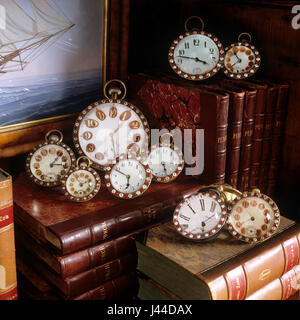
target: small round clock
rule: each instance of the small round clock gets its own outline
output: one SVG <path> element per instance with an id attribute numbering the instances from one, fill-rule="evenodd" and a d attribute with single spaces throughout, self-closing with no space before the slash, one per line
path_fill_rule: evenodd
<path id="1" fill-rule="evenodd" d="M 278 228 L 280 223 L 280 213 L 278 207 L 272 199 L 262 193 L 257 189 L 255 189 L 251 192 L 246 192 L 234 199 L 230 206 L 227 208 L 229 213 L 227 222 L 228 230 L 234 237 L 245 242 L 251 243 L 254 242 L 261 242 L 271 237 Z"/>
<path id="2" fill-rule="evenodd" d="M 254 45 L 250 44 L 251 40 L 251 35 L 248 33 L 241 33 L 238 38 L 238 43 L 231 44 L 231 45 L 225 48 L 225 59 L 223 67 L 223 70 L 226 76 L 235 79 L 243 79 L 247 78 L 251 76 L 256 72 L 259 67 L 261 62 L 261 58 L 259 53 Z M 243 36 L 247 36 L 248 39 L 242 39 Z"/>
<path id="3" fill-rule="evenodd" d="M 102 171 L 110 163 L 117 158 L 120 154 L 125 153 L 129 144 L 135 143 L 143 150 L 147 150 L 149 145 L 150 131 L 147 120 L 140 110 L 132 104 L 123 100 L 125 98 L 127 91 L 125 84 L 119 80 L 109 80 L 104 87 L 104 95 L 107 99 L 93 103 L 82 111 L 75 122 L 73 133 L 74 144 L 79 154 L 88 157 L 92 162 L 91 166 Z"/>
<path id="4" fill-rule="evenodd" d="M 45 142 L 35 147 L 29 154 L 26 161 L 26 170 L 32 181 L 41 186 L 48 187 L 54 187 L 60 185 L 63 177 L 68 173 L 72 165 L 74 165 L 76 161 L 75 156 L 70 147 L 62 143 L 63 135 L 59 130 L 50 130 L 45 137 Z"/>
<path id="5" fill-rule="evenodd" d="M 140 151 L 139 154 L 128 152 L 121 155 L 115 160 L 105 168 L 105 181 L 107 189 L 115 196 L 124 199 L 132 199 L 140 196 L 145 193 L 151 184 L 152 176 L 151 170 L 147 162 L 143 160 L 140 156 Z M 128 146 L 128 151 L 132 146 L 133 144 Z"/>
<path id="6" fill-rule="evenodd" d="M 76 166 L 71 168 L 67 175 L 62 179 L 62 190 L 65 196 L 70 200 L 77 202 L 84 202 L 92 199 L 99 191 L 101 187 L 101 179 L 99 175 L 95 170 L 90 167 L 91 162 L 87 157 L 83 156 L 78 158 Z"/>
<path id="7" fill-rule="evenodd" d="M 218 195 L 212 192 L 201 192 L 194 194 L 187 197 L 180 202 L 176 208 L 173 215 L 173 222 L 178 232 L 186 238 L 197 241 L 209 240 L 215 237 L 225 225 L 227 218 L 227 210 L 225 205 Z"/>
<path id="8" fill-rule="evenodd" d="M 177 178 L 182 171 L 184 167 L 184 159 L 181 150 L 174 145 L 174 139 L 173 135 L 169 134 L 165 134 L 160 137 L 160 144 L 152 146 L 147 161 L 152 173 L 154 181 L 162 183 L 167 183 L 172 181 Z M 163 137 L 168 135 L 172 141 L 166 142 L 163 141 Z"/>
<path id="9" fill-rule="evenodd" d="M 201 18 L 192 15 L 185 23 L 185 27 L 186 33 L 181 35 L 173 41 L 170 48 L 168 57 L 171 68 L 180 76 L 188 80 L 195 80 L 193 81 L 203 80 L 213 76 L 219 71 L 223 64 L 224 60 L 224 50 L 222 45 L 218 38 L 211 34 L 204 31 L 204 24 Z M 202 25 L 202 30 L 197 29 L 189 30 L 187 26 L 190 19 L 198 19 Z"/>

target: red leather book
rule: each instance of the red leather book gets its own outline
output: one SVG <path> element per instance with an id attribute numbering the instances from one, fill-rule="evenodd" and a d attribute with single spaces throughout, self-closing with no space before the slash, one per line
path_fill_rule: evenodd
<path id="1" fill-rule="evenodd" d="M 138 270 L 177 296 L 182 299 L 243 300 L 272 281 L 280 277 L 299 263 L 300 251 L 300 229 L 298 224 L 282 216 L 280 227 L 274 236 L 263 243 L 251 244 L 242 243 L 237 240 L 229 238 L 226 231 L 221 231 L 220 235 L 212 241 L 195 245 L 195 243 L 189 243 L 182 238 L 174 228 L 171 222 L 161 225 L 148 231 L 148 236 L 145 243 L 137 242 L 138 256 Z"/>
<path id="2" fill-rule="evenodd" d="M 25 229 L 37 233 L 54 247 L 60 255 L 68 254 L 129 233 L 161 220 L 171 214 L 178 203 L 183 197 L 198 190 L 200 186 L 196 180 L 190 177 L 181 176 L 170 184 L 163 184 L 153 183 L 148 190 L 142 197 L 131 200 L 118 199 L 112 196 L 106 189 L 102 189 L 98 195 L 89 202 L 81 203 L 69 202 L 59 191 L 41 188 L 30 181 L 26 174 L 22 174 L 14 181 L 14 193 L 15 215 Z"/>
<path id="3" fill-rule="evenodd" d="M 0 300 L 18 300 L 16 268 L 14 234 L 14 223 L 12 183 L 12 177 L 6 172 L 0 168 Z"/>
<path id="4" fill-rule="evenodd" d="M 128 235 L 109 240 L 97 245 L 62 256 L 57 254 L 53 248 L 48 245 L 46 241 L 36 234 L 28 233 L 17 223 L 15 223 L 15 232 L 17 248 L 19 244 L 43 261 L 55 272 L 63 279 L 70 277 L 106 263 L 128 253 L 132 253 L 136 252 L 135 243 L 132 237 Z"/>
<path id="5" fill-rule="evenodd" d="M 298 292 L 298 298 L 300 294 L 300 265 L 297 265 L 287 272 L 280 277 L 272 281 L 262 288 L 250 295 L 246 300 L 287 300 Z"/>
<path id="6" fill-rule="evenodd" d="M 195 155 L 197 151 L 199 155 L 204 156 L 204 164 L 203 171 L 194 174 L 198 179 L 199 183 L 205 184 L 212 183 L 224 183 L 225 179 L 227 138 L 229 95 L 225 93 L 217 92 L 213 92 L 204 88 L 197 84 L 188 83 L 183 80 L 170 77 L 160 77 L 141 74 L 129 76 L 128 86 L 129 94 L 136 105 L 142 109 L 150 123 L 152 128 L 172 130 L 176 128 L 181 130 L 183 137 L 185 129 L 191 129 L 193 133 L 193 139 L 185 139 L 183 145 L 189 153 Z M 198 128 L 204 130 L 204 142 L 200 140 L 196 144 L 195 133 Z M 204 143 L 204 155 L 202 149 Z M 185 157 L 187 161 L 186 152 L 185 151 Z"/>
<path id="7" fill-rule="evenodd" d="M 46 264 L 43 261 L 36 257 L 30 252 L 20 245 L 17 246 L 18 254 L 18 258 L 24 260 L 25 263 L 33 268 L 54 287 L 58 290 L 65 299 L 73 299 L 73 298 L 98 287 L 104 283 L 136 269 L 137 261 L 137 252 L 129 253 L 109 262 L 68 278 L 63 279 L 58 275 Z"/>
<path id="8" fill-rule="evenodd" d="M 282 83 L 276 83 L 278 90 L 276 106 L 275 112 L 272 125 L 273 129 L 272 136 L 272 140 L 270 165 L 268 170 L 268 174 L 267 187 L 266 193 L 271 196 L 274 195 L 277 179 L 280 158 L 282 153 L 285 124 L 285 121 L 287 113 L 287 108 L 289 99 L 289 85 Z"/>

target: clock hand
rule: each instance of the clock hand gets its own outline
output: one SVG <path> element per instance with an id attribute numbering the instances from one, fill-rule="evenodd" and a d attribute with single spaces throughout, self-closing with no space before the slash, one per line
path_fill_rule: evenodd
<path id="1" fill-rule="evenodd" d="M 197 62 L 202 62 L 204 64 L 209 64 L 205 61 L 201 60 L 197 57 L 193 57 L 183 56 L 177 56 L 176 59 L 178 57 L 190 59 L 195 60 Z"/>
<path id="2" fill-rule="evenodd" d="M 162 165 L 164 169 L 164 172 L 167 173 L 166 169 L 166 165 L 165 162 L 161 162 Z"/>
<path id="3" fill-rule="evenodd" d="M 188 204 L 188 207 L 192 210 L 194 214 L 196 214 L 195 210 Z"/>
<path id="4" fill-rule="evenodd" d="M 125 176 L 127 179 L 128 181 L 130 179 L 130 175 L 128 175 L 122 172 L 117 169 L 115 169 L 115 171 Z"/>
<path id="5" fill-rule="evenodd" d="M 51 168 L 52 168 L 54 164 L 59 158 L 60 157 L 56 157 L 54 161 L 53 162 L 49 164 Z"/>
<path id="6" fill-rule="evenodd" d="M 123 122 L 111 133 L 110 134 L 111 137 L 116 134 L 119 129 L 124 125 L 124 122 Z"/>

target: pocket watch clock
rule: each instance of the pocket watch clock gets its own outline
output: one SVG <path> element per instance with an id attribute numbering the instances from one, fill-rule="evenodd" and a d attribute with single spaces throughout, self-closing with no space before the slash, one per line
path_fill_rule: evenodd
<path id="1" fill-rule="evenodd" d="M 228 230 L 234 237 L 245 242 L 251 243 L 252 242 L 261 242 L 271 237 L 278 228 L 280 223 L 280 213 L 278 207 L 272 199 L 262 193 L 257 189 L 255 189 L 251 192 L 244 192 L 242 196 L 236 197 L 228 208 L 229 213 L 227 222 Z"/>
<path id="2" fill-rule="evenodd" d="M 222 45 L 218 38 L 207 32 L 203 31 L 204 27 L 204 24 L 201 18 L 194 16 L 186 19 L 185 26 L 186 33 L 181 35 L 173 41 L 170 48 L 168 57 L 171 68 L 180 76 L 188 80 L 204 80 L 216 74 L 223 65 L 224 57 L 224 50 Z M 189 30 L 187 25 L 190 20 L 197 19 L 202 23 L 202 30 L 196 29 Z"/>
<path id="3" fill-rule="evenodd" d="M 150 133 L 149 125 L 145 117 L 137 107 L 130 103 L 124 100 L 127 90 L 125 84 L 119 80 L 109 80 L 104 87 L 104 95 L 107 99 L 93 103 L 82 111 L 75 122 L 73 133 L 74 144 L 79 154 L 88 157 L 91 161 L 91 166 L 97 169 L 102 170 L 116 159 L 120 154 L 125 153 L 129 144 L 135 143 L 139 146 L 141 150 L 147 150 Z"/>
<path id="4" fill-rule="evenodd" d="M 124 199 L 132 199 L 140 196 L 145 193 L 151 184 L 152 176 L 151 170 L 146 162 L 140 156 L 140 150 L 136 153 L 130 152 L 130 150 L 134 144 L 129 145 L 126 154 L 123 154 L 118 158 L 108 165 L 105 169 L 105 182 L 108 190 L 115 196 Z"/>
<path id="5" fill-rule="evenodd" d="M 174 139 L 173 135 L 169 134 L 165 134 L 160 137 L 160 144 L 152 146 L 147 161 L 150 168 L 153 176 L 153 180 L 159 182 L 163 183 L 167 183 L 172 181 L 177 178 L 182 171 L 184 167 L 184 160 L 182 152 L 174 144 Z M 170 138 L 168 142 L 163 141 L 163 137 L 170 136 Z"/>
<path id="6" fill-rule="evenodd" d="M 225 59 L 223 69 L 225 75 L 231 78 L 236 79 L 243 79 L 247 78 L 251 76 L 256 72 L 259 67 L 261 62 L 261 58 L 259 53 L 254 45 L 250 44 L 251 40 L 251 35 L 248 33 L 241 33 L 238 38 L 238 43 L 231 44 L 231 45 L 225 48 Z M 248 40 L 246 39 L 242 39 L 243 36 L 247 36 Z"/>
<path id="7" fill-rule="evenodd" d="M 84 202 L 92 199 L 99 191 L 101 187 L 101 179 L 99 175 L 95 170 L 90 167 L 91 162 L 87 157 L 83 156 L 77 159 L 76 166 L 71 168 L 67 174 L 62 180 L 62 190 L 65 196 L 70 200 L 78 202 Z"/>
<path id="8" fill-rule="evenodd" d="M 180 202 L 176 208 L 173 215 L 173 222 L 177 230 L 183 237 L 197 241 L 209 240 L 216 236 L 225 225 L 227 218 L 227 213 L 226 206 L 218 195 L 213 192 L 200 192 L 187 197 Z"/>
<path id="9" fill-rule="evenodd" d="M 45 142 L 35 147 L 29 154 L 26 161 L 26 170 L 32 181 L 39 185 L 46 187 L 54 187 L 60 185 L 63 177 L 67 174 L 71 167 L 71 166 L 75 164 L 75 156 L 70 147 L 62 143 L 63 135 L 59 130 L 50 130 L 45 137 Z"/>

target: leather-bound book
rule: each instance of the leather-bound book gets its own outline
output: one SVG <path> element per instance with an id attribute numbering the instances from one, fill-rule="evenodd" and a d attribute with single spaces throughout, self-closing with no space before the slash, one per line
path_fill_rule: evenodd
<path id="1" fill-rule="evenodd" d="M 282 275 L 281 277 L 274 280 L 262 288 L 258 290 L 249 296 L 246 300 L 287 300 L 294 295 L 300 290 L 300 265 L 297 265 L 287 272 Z M 299 291 L 298 296 L 300 295 Z"/>
<path id="2" fill-rule="evenodd" d="M 65 255 L 58 255 L 48 243 L 37 234 L 29 233 L 24 230 L 18 223 L 15 223 L 15 233 L 17 248 L 19 244 L 36 256 L 42 260 L 55 272 L 63 279 L 70 277 L 111 261 L 127 253 L 136 252 L 136 249 L 134 239 L 129 235 L 117 237 L 119 238 L 109 240 L 94 246 Z"/>
<path id="3" fill-rule="evenodd" d="M 258 182 L 257 187 L 262 191 L 260 192 L 266 193 L 267 189 L 268 179 L 268 172 L 270 164 L 271 157 L 270 157 L 272 145 L 273 120 L 277 102 L 278 89 L 277 85 L 274 84 L 267 80 L 251 80 L 255 83 L 263 85 L 267 85 L 266 94 L 266 102 L 264 118 L 264 124 L 262 137 L 261 154 L 259 174 Z"/>
<path id="4" fill-rule="evenodd" d="M 255 116 L 256 102 L 257 90 L 251 86 L 248 85 L 243 82 L 228 80 L 226 79 L 222 81 L 222 86 L 230 86 L 234 88 L 238 88 L 245 92 L 243 114 L 241 138 L 240 149 L 240 156 L 238 178 L 237 186 L 240 191 L 247 191 L 249 188 L 249 183 L 251 172 L 251 160 L 253 144 L 253 137 L 255 121 Z"/>
<path id="5" fill-rule="evenodd" d="M 140 107 L 145 114 L 150 123 L 152 128 L 173 130 L 174 129 L 180 129 L 183 139 L 184 154 L 187 166 L 196 170 L 190 173 L 197 177 L 200 184 L 224 183 L 225 179 L 227 138 L 228 116 L 229 96 L 226 92 L 214 92 L 205 88 L 198 84 L 192 84 L 180 79 L 174 79 L 171 77 L 163 77 L 141 74 L 129 75 L 128 86 L 129 95 L 136 105 Z M 198 158 L 198 163 L 191 163 L 192 157 Z M 187 135 L 188 129 L 193 134 L 192 138 Z M 199 138 L 196 140 L 196 132 L 200 132 Z M 201 138 L 201 131 L 204 135 L 204 139 Z M 189 160 L 187 154 L 190 154 Z"/>
<path id="6" fill-rule="evenodd" d="M 300 251 L 300 230 L 299 225 L 285 217 L 281 217 L 281 223 L 279 229 L 272 238 L 262 243 L 247 244 L 232 238 L 226 230 L 222 231 L 217 238 L 208 242 L 200 243 L 190 241 L 182 237 L 176 230 L 171 221 L 161 225 L 148 231 L 148 235 L 145 242 L 136 241 L 138 253 L 138 270 L 180 298 L 186 300 L 210 299 L 217 300 L 243 300 L 272 281 L 280 277 L 299 263 Z"/>
<path id="7" fill-rule="evenodd" d="M 143 196 L 132 200 L 125 200 L 116 198 L 103 187 L 96 197 L 86 203 L 77 203 L 68 201 L 58 190 L 41 188 L 30 181 L 26 174 L 22 173 L 14 182 L 14 195 L 15 215 L 24 228 L 29 232 L 33 231 L 45 239 L 57 250 L 58 254 L 63 255 L 74 252 L 137 230 L 159 221 L 171 214 L 178 203 L 184 196 L 199 190 L 200 186 L 196 179 L 182 175 L 170 184 L 163 184 L 153 183 Z"/>
<path id="8" fill-rule="evenodd" d="M 65 299 L 71 299 L 91 290 L 95 289 L 110 280 L 112 280 L 135 270 L 137 263 L 137 253 L 132 253 L 126 254 L 119 258 L 76 275 L 65 279 L 60 278 L 48 265 L 25 249 L 21 246 L 17 246 L 18 254 L 18 258 L 23 261 L 28 265 L 32 266 L 36 271 L 54 287 L 56 288 Z"/>
<path id="9" fill-rule="evenodd" d="M 272 136 L 271 155 L 270 164 L 268 172 L 267 188 L 266 193 L 270 196 L 274 195 L 277 180 L 279 164 L 281 158 L 283 147 L 283 142 L 285 127 L 285 122 L 287 114 L 287 109 L 289 98 L 289 85 L 282 83 L 276 83 L 278 90 L 276 107 L 272 125 L 273 129 Z"/>
<path id="10" fill-rule="evenodd" d="M 14 228 L 13 196 L 12 189 L 12 177 L 8 173 L 1 169 L 0 170 L 0 300 L 18 300 L 17 281 L 16 268 L 15 251 Z"/>

